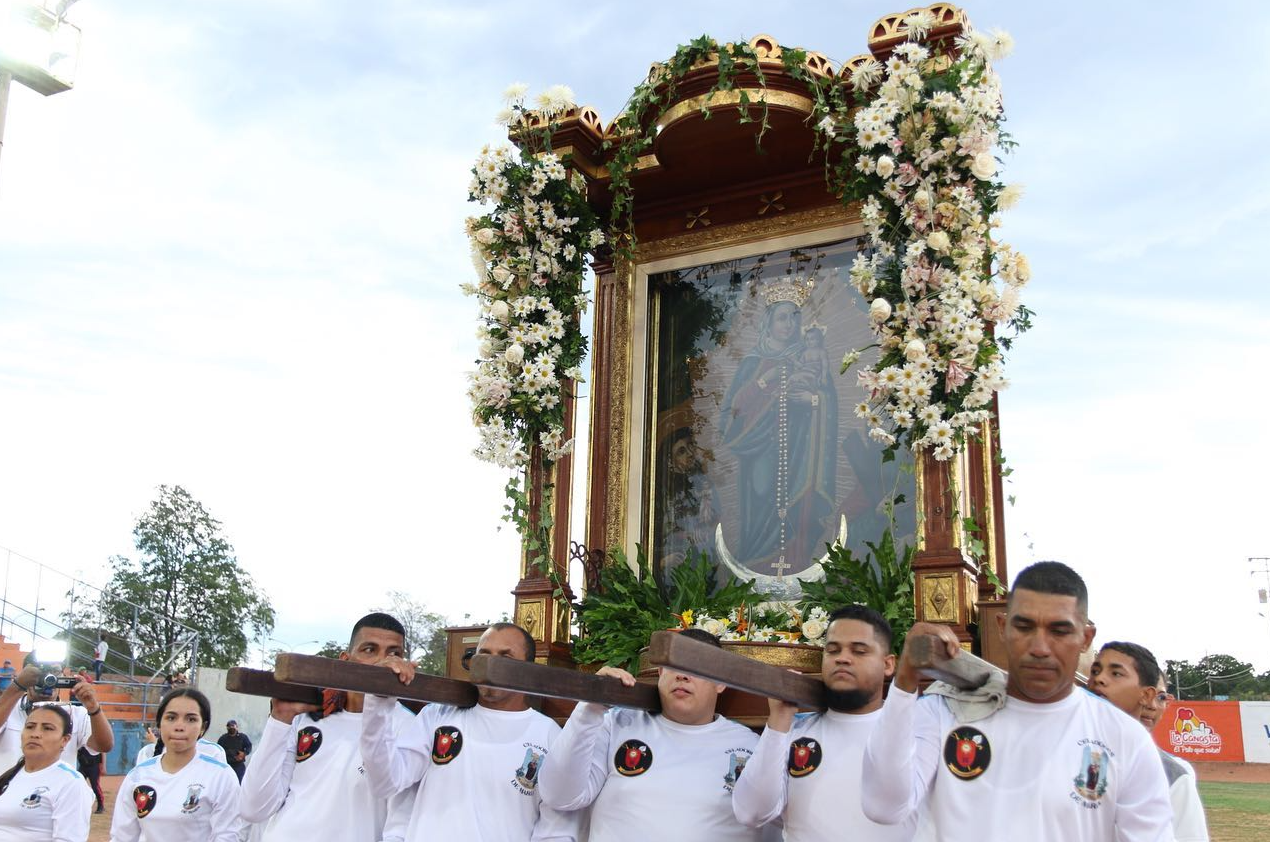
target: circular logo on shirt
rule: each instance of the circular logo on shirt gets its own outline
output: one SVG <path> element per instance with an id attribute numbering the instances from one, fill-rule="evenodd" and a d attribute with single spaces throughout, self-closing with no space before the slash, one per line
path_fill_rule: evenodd
<path id="1" fill-rule="evenodd" d="M 156 791 L 152 787 L 145 785 L 140 785 L 134 788 L 133 794 L 133 798 L 136 809 L 136 814 L 139 819 L 148 816 L 153 810 L 157 803 L 157 796 Z"/>
<path id="2" fill-rule="evenodd" d="M 458 756 L 462 748 L 463 738 L 460 730 L 452 726 L 444 725 L 435 730 L 432 754 L 432 759 L 435 764 L 442 765 L 448 764 Z"/>
<path id="3" fill-rule="evenodd" d="M 788 763 L 788 773 L 791 777 L 798 778 L 813 774 L 823 761 L 823 752 L 822 747 L 818 740 L 804 737 L 794 740 L 790 747 Z"/>
<path id="4" fill-rule="evenodd" d="M 300 730 L 297 736 L 296 757 L 296 762 L 304 762 L 313 756 L 319 749 L 322 743 L 322 733 L 319 728 L 312 726 L 307 726 Z"/>
<path id="5" fill-rule="evenodd" d="M 650 747 L 645 743 L 635 738 L 622 743 L 617 750 L 614 757 L 614 767 L 619 774 L 628 777 L 640 776 L 651 767 L 653 760 L 653 754 Z"/>
<path id="6" fill-rule="evenodd" d="M 20 803 L 23 808 L 32 809 L 38 808 L 42 802 L 43 794 L 48 791 L 48 787 L 41 786 L 33 790 L 31 794 L 25 798 Z"/>
<path id="7" fill-rule="evenodd" d="M 945 741 L 943 756 L 946 766 L 953 775 L 962 780 L 972 780 L 983 774 L 987 769 L 991 760 L 991 748 L 986 736 L 975 727 L 961 726 L 950 732 Z"/>

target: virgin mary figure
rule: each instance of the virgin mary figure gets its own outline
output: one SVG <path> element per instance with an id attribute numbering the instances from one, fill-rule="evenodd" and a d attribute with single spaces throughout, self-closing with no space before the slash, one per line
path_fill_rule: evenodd
<path id="1" fill-rule="evenodd" d="M 811 292 L 811 284 L 787 278 L 767 285 L 761 292 L 766 302 L 755 346 L 741 361 L 724 399 L 720 422 L 721 444 L 735 455 L 738 463 L 737 520 L 733 547 L 724 548 L 736 563 L 760 576 L 784 578 L 807 570 L 823 552 L 824 544 L 833 537 L 836 487 L 838 419 L 837 394 L 821 349 L 808 349 L 802 327 L 802 308 Z M 823 339 L 823 330 L 813 327 L 806 338 Z"/>

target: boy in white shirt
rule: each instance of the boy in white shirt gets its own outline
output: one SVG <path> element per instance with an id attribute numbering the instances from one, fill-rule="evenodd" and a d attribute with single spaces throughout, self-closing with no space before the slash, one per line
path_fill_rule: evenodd
<path id="1" fill-rule="evenodd" d="M 1002 707 L 974 721 L 959 720 L 944 696 L 917 697 L 918 675 L 906 643 L 879 724 L 867 742 L 863 772 L 863 805 L 866 816 L 883 824 L 905 821 L 925 803 L 938 841 L 969 840 L 976 842 L 1067 842 L 1170 842 L 1172 835 L 1167 787 L 1154 745 L 1138 723 L 1073 684 L 1080 654 L 1090 646 L 1096 630 L 1088 619 L 1086 587 L 1074 570 L 1056 562 L 1040 562 L 1021 571 L 1009 595 L 1005 614 L 998 617 L 1008 662 L 1007 696 Z M 948 658 L 961 652 L 956 637 L 947 625 L 916 623 L 908 637 L 931 634 L 940 637 Z"/>
<path id="2" fill-rule="evenodd" d="M 365 695 L 360 693 L 327 693 L 334 702 L 325 716 L 319 706 L 271 699 L 271 714 L 242 781 L 241 815 L 249 823 L 264 823 L 260 842 L 304 842 L 321 839 L 337 839 L 341 842 L 377 842 L 401 839 L 410 806 L 411 790 L 389 799 L 373 794 L 362 760 L 360 744 Z M 348 650 L 341 654 L 341 660 L 372 664 L 388 656 L 402 657 L 405 653 L 405 632 L 402 624 L 390 615 L 376 612 L 361 618 L 353 628 Z M 403 707 L 396 705 L 388 713 L 395 729 L 409 723 L 413 716 Z"/>
<path id="3" fill-rule="evenodd" d="M 1116 641 L 1105 644 L 1101 649 L 1091 669 L 1088 687 L 1091 692 L 1105 699 L 1127 714 L 1143 722 L 1149 733 L 1162 715 L 1167 697 L 1163 689 L 1163 677 L 1153 653 L 1136 643 Z M 1169 786 L 1175 842 L 1210 842 L 1205 815 L 1197 788 L 1195 771 L 1186 761 L 1162 749 L 1158 751 Z"/>
<path id="4" fill-rule="evenodd" d="M 602 704 L 580 703 L 575 709 L 539 777 L 544 803 L 563 811 L 578 811 L 590 806 L 590 842 L 648 842 L 650 816 L 662 827 L 675 827 L 676 835 L 715 842 L 758 842 L 761 832 L 741 824 L 732 812 L 731 794 L 752 754 L 757 739 L 751 730 L 715 714 L 716 699 L 725 686 L 661 667 L 658 682 L 662 709 L 660 714 L 624 709 L 607 710 Z M 631 687 L 636 679 L 624 670 L 606 666 L 596 674 L 611 676 Z M 691 629 L 680 633 L 719 646 L 719 639 L 701 630 Z"/>
<path id="5" fill-rule="evenodd" d="M 864 815 L 859 798 L 864 745 L 881 717 L 884 680 L 895 672 L 891 626 L 877 611 L 862 605 L 850 605 L 831 612 L 823 651 L 821 677 L 826 686 L 829 709 L 823 713 L 797 714 L 797 705 L 770 698 L 767 725 L 731 797 L 736 819 L 753 828 L 780 818 L 785 842 L 810 842 L 838 838 L 869 842 L 909 842 L 915 833 L 916 815 L 894 825 L 877 824 Z"/>

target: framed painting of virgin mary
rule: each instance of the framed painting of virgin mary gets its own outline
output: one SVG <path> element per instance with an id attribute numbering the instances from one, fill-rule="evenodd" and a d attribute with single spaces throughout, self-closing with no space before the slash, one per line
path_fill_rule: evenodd
<path id="1" fill-rule="evenodd" d="M 722 573 L 753 581 L 774 599 L 797 599 L 801 581 L 821 575 L 818 562 L 831 542 L 840 541 L 858 552 L 890 527 L 889 502 L 900 496 L 906 501 L 894 510 L 897 539 L 915 532 L 913 473 L 900 461 L 882 462 L 882 446 L 871 441 L 854 407 L 865 398 L 852 371 L 842 377 L 839 364 L 846 352 L 872 345 L 867 304 L 848 282 L 849 267 L 864 241 L 850 238 L 798 248 L 751 254 L 649 273 L 649 387 L 646 424 L 648 496 L 645 506 L 646 541 L 655 570 L 661 578 L 690 554 L 705 553 Z M 877 358 L 875 349 L 862 357 L 862 366 Z"/>

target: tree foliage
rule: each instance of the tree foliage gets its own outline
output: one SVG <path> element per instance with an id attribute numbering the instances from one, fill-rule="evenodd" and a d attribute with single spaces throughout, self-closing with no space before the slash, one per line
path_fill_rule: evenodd
<path id="1" fill-rule="evenodd" d="M 445 616 L 428 610 L 426 605 L 413 599 L 410 595 L 402 591 L 393 590 L 388 593 L 390 603 L 388 607 L 375 609 L 391 615 L 401 622 L 406 631 L 406 645 L 409 659 L 413 661 L 421 672 L 434 675 L 445 675 L 447 640 L 445 630 L 448 621 Z"/>
<path id="2" fill-rule="evenodd" d="M 1169 660 L 1164 664 L 1168 691 L 1178 698 L 1186 700 L 1206 700 L 1221 696 L 1243 701 L 1270 700 L 1270 670 L 1258 675 L 1251 664 L 1225 654 L 1204 655 L 1195 665 L 1187 661 Z"/>
<path id="3" fill-rule="evenodd" d="M 111 558 L 112 577 L 101 598 L 100 613 L 105 626 L 131 639 L 140 657 L 161 661 L 175 653 L 174 669 L 189 669 L 189 651 L 179 646 L 192 628 L 198 632 L 198 662 L 203 665 L 226 668 L 244 661 L 250 641 L 264 639 L 273 629 L 275 614 L 271 603 L 239 565 L 232 547 L 223 534 L 222 526 L 182 486 L 159 486 L 159 496 L 137 521 L 133 531 L 138 558 L 118 556 Z"/>

